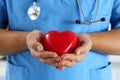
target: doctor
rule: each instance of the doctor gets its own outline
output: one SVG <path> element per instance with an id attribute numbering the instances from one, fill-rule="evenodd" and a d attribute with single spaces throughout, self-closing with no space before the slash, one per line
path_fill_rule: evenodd
<path id="1" fill-rule="evenodd" d="M 7 55 L 7 63 L 6 80 L 111 80 L 111 64 L 108 60 L 108 55 L 120 55 L 120 28 L 119 30 L 120 24 L 120 0 L 64 0 L 0 0 L 0 55 Z M 83 42 L 82 46 L 78 46 L 75 50 L 73 54 L 65 54 L 60 57 L 54 52 L 45 51 L 41 41 L 43 37 L 45 33 L 52 30 L 63 31 L 68 30 L 74 32 Z M 108 31 L 109 24 L 111 24 L 111 31 Z M 7 32 L 5 29 L 8 25 L 9 29 Z M 38 39 L 41 39 L 39 42 Z"/>

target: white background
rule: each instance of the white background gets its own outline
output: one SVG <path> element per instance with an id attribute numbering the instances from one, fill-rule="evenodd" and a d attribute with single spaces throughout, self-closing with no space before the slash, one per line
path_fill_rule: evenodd
<path id="1" fill-rule="evenodd" d="M 112 63 L 112 80 L 120 80 L 120 56 L 110 56 L 110 60 Z"/>

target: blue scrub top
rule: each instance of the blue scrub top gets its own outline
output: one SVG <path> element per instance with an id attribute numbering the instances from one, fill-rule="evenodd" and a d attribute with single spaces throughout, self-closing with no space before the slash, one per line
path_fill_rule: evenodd
<path id="1" fill-rule="evenodd" d="M 76 0 L 37 0 L 37 6 L 38 4 L 41 8 L 41 14 L 37 20 L 31 21 L 27 14 L 27 12 L 28 8 L 32 5 L 33 1 L 34 0 L 0 0 L 0 28 L 5 28 L 9 23 L 10 30 L 13 31 L 27 31 L 40 30 L 44 32 L 45 33 L 51 30 L 63 31 L 68 30 L 69 30 L 77 34 L 78 33 L 85 33 L 98 32 L 107 31 L 108 29 L 109 23 L 111 23 L 112 27 L 112 29 L 120 27 L 120 0 L 100 0 L 99 7 L 98 15 L 96 19 L 97 20 L 105 16 L 106 20 L 105 22 L 99 22 L 92 25 L 76 24 L 75 21 L 76 19 L 80 19 L 83 23 L 84 19 L 81 13 L 79 13 L 79 9 Z M 90 51 L 83 61 L 76 64 L 71 68 L 67 68 L 61 71 L 57 70 L 53 67 L 45 64 L 36 59 L 36 58 L 32 57 L 29 50 L 13 55 L 9 55 L 7 58 L 7 63 L 6 80 L 111 80 L 111 64 L 108 60 L 108 56 L 98 52 L 92 51 Z M 88 20 L 93 21 L 96 13 L 97 0 L 80 0 L 80 3 L 83 10 Z"/>

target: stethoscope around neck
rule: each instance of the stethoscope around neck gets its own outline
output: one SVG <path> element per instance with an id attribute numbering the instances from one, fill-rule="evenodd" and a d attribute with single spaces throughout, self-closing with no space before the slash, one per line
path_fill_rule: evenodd
<path id="1" fill-rule="evenodd" d="M 96 19 L 98 15 L 99 5 L 99 0 L 95 0 L 97 1 L 97 4 L 96 13 L 93 21 L 89 21 L 86 17 L 80 4 L 80 0 L 77 0 L 78 7 L 79 9 L 79 13 L 81 13 L 84 19 L 84 22 L 83 22 L 80 20 L 79 19 L 75 20 L 75 23 L 78 24 L 85 24 L 89 25 L 99 22 L 104 22 L 105 21 L 105 17 L 103 17 L 98 20 L 96 20 Z M 27 13 L 29 17 L 31 20 L 35 20 L 38 19 L 39 15 L 40 17 L 41 10 L 40 5 L 39 7 L 36 3 L 36 0 L 34 0 L 33 5 L 29 7 L 31 8 L 29 8 Z"/>

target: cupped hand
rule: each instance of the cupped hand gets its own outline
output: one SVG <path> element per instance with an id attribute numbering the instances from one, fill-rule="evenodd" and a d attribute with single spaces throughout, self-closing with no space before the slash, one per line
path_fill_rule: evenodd
<path id="1" fill-rule="evenodd" d="M 26 42 L 27 46 L 30 51 L 32 56 L 36 58 L 42 62 L 47 64 L 50 65 L 54 66 L 58 66 L 58 64 L 57 60 L 60 60 L 60 56 L 59 58 L 55 52 L 53 52 L 45 51 L 42 43 L 44 43 L 42 41 L 44 40 L 42 40 L 44 35 L 41 31 L 37 30 L 35 30 L 31 32 L 27 35 L 26 40 Z"/>
<path id="2" fill-rule="evenodd" d="M 64 54 L 61 56 L 61 60 L 59 62 L 59 66 L 56 66 L 57 69 L 62 70 L 66 67 L 70 67 L 74 66 L 76 62 L 78 62 L 82 61 L 91 49 L 92 45 L 92 41 L 90 39 L 89 35 L 85 34 L 79 34 L 77 35 L 79 40 L 78 46 L 75 50 L 74 53 L 68 53 Z"/>

